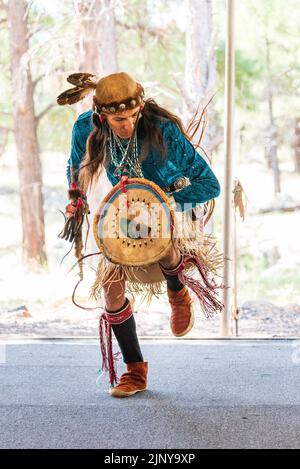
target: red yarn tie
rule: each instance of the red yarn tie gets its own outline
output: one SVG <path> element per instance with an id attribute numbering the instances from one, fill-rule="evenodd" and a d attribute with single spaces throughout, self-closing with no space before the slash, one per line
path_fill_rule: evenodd
<path id="1" fill-rule="evenodd" d="M 112 336 L 111 325 L 120 324 L 128 320 L 133 314 L 130 302 L 127 300 L 128 302 L 120 312 L 116 313 L 111 313 L 105 310 L 100 317 L 99 326 L 99 333 L 100 345 L 102 357 L 102 371 L 108 371 L 109 375 L 109 380 L 112 388 L 118 381 L 115 364 L 118 359 L 120 352 L 113 353 L 112 342 Z"/>

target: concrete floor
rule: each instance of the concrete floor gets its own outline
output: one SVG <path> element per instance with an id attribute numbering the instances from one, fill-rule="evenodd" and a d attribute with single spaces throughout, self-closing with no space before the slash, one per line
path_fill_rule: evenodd
<path id="1" fill-rule="evenodd" d="M 96 382 L 100 359 L 98 342 L 94 340 L 0 342 L 0 448 L 35 448 L 170 449 L 233 448 L 300 448 L 300 340 L 272 340 L 147 340 L 141 341 L 145 361 L 149 361 L 149 390 L 127 399 L 112 398 L 108 393 L 107 376 L 102 377 L 97 387 Z M 119 367 L 119 375 L 123 369 L 122 363 Z"/>

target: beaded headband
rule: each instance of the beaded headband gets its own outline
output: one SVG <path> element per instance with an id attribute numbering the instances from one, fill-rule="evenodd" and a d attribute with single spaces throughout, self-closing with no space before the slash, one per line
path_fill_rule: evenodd
<path id="1" fill-rule="evenodd" d="M 83 99 L 94 90 L 96 91 L 93 97 L 94 107 L 94 111 L 98 114 L 111 114 L 123 112 L 134 108 L 143 104 L 144 90 L 142 86 L 126 73 L 120 72 L 103 77 L 97 81 L 96 76 L 88 73 L 78 73 L 68 76 L 67 81 L 76 86 L 65 91 L 58 96 L 57 101 L 58 105 L 72 104 L 76 103 Z"/>

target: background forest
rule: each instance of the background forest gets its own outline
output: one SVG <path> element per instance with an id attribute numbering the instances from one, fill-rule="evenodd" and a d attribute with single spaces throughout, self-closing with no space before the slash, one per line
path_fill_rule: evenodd
<path id="1" fill-rule="evenodd" d="M 3 334 L 30 334 L 34 323 L 52 320 L 65 325 L 64 334 L 75 320 L 80 334 L 85 313 L 75 311 L 69 301 L 75 276 L 67 275 L 68 268 L 75 262 L 71 254 L 61 266 L 60 261 L 70 247 L 56 236 L 62 228 L 63 219 L 60 213 L 67 201 L 67 183 L 65 173 L 73 124 L 80 113 L 90 108 L 90 99 L 72 107 L 58 107 L 55 97 L 68 86 L 64 78 L 77 71 L 87 71 L 101 76 L 120 70 L 130 73 L 145 86 L 146 94 L 179 115 L 186 124 L 199 105 L 204 106 L 213 97 L 208 113 L 209 121 L 203 143 L 222 186 L 224 169 L 224 91 L 226 2 L 222 0 L 53 0 L 0 0 L 1 79 L 0 94 L 0 321 Z M 247 199 L 245 220 L 237 219 L 238 259 L 238 302 L 241 308 L 241 319 L 262 320 L 259 326 L 244 327 L 245 333 L 300 334 L 300 211 L 300 10 L 298 0 L 241 0 L 236 3 L 236 87 L 235 142 L 233 173 L 241 182 Z M 213 222 L 210 227 L 222 248 L 223 194 L 218 198 Z M 150 327 L 143 333 L 152 335 L 160 330 L 150 319 L 145 322 Z M 266 327 L 271 316 L 279 319 L 270 332 Z M 160 305 L 153 303 L 153 322 L 157 321 Z M 290 317 L 292 321 L 288 332 L 283 327 Z M 86 333 L 93 333 L 95 325 Z M 37 333 L 46 333 L 42 327 Z"/>

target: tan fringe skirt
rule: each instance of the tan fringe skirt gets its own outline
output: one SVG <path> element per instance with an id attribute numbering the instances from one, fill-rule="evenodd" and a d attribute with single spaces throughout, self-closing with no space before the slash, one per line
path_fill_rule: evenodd
<path id="1" fill-rule="evenodd" d="M 91 290 L 91 297 L 97 301 L 100 297 L 104 286 L 117 282 L 126 280 L 126 291 L 132 293 L 139 293 L 149 302 L 154 294 L 154 297 L 166 292 L 166 282 L 159 265 L 158 262 L 151 263 L 151 258 L 148 259 L 149 264 L 144 267 L 139 266 L 135 267 L 114 264 L 102 255 L 96 256 L 99 262 L 96 271 L 96 278 Z M 223 257 L 216 247 L 216 240 L 210 235 L 204 234 L 203 219 L 203 205 L 197 207 L 197 218 L 193 220 L 190 212 L 175 212 L 175 236 L 173 240 L 173 245 L 179 249 L 180 253 L 184 256 L 195 256 L 200 258 L 205 264 L 212 275 L 217 275 L 218 270 L 222 264 Z M 191 265 L 186 267 L 193 275 L 192 269 L 196 271 L 195 266 Z"/>

